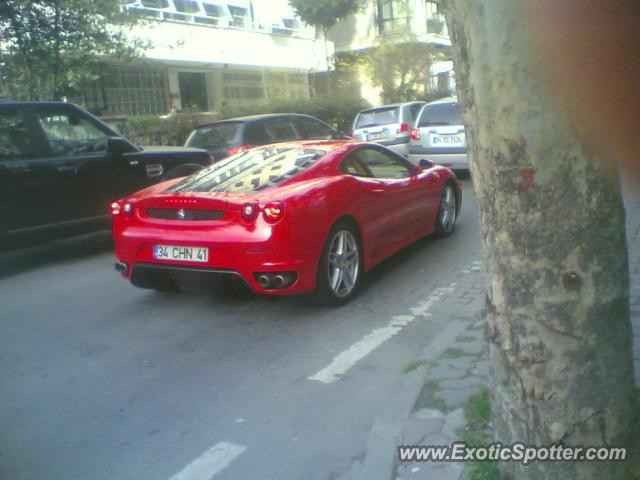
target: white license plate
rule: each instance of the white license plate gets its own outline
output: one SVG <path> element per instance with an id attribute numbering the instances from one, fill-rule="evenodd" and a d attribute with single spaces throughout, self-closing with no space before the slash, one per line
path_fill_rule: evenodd
<path id="1" fill-rule="evenodd" d="M 376 133 L 367 135 L 367 140 L 370 141 L 382 139 L 387 138 L 388 135 L 386 130 L 382 132 Z"/>
<path id="2" fill-rule="evenodd" d="M 457 145 L 461 146 L 464 145 L 464 137 L 461 135 L 434 135 L 432 138 L 432 144 Z"/>
<path id="3" fill-rule="evenodd" d="M 160 260 L 182 261 L 199 262 L 208 262 L 208 257 L 209 249 L 205 247 L 175 246 L 173 245 L 154 245 L 154 258 Z"/>

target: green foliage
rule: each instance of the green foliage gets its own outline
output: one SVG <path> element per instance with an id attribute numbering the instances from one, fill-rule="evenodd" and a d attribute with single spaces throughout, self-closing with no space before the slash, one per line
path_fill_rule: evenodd
<path id="1" fill-rule="evenodd" d="M 408 101 L 419 99 L 432 100 L 447 95 L 442 92 L 431 92 L 430 83 L 430 68 L 433 62 L 450 60 L 450 52 L 436 45 L 423 43 L 410 35 L 392 36 L 381 37 L 376 46 L 358 56 L 357 64 L 367 72 L 371 78 L 374 85 L 382 88 L 385 103 Z"/>
<path id="2" fill-rule="evenodd" d="M 0 68 L 0 84 L 6 92 L 16 99 L 42 100 L 59 99 L 79 91 L 88 83 L 98 78 L 102 65 L 100 57 L 127 59 L 135 57 L 144 46 L 143 42 L 127 37 L 127 29 L 139 20 L 135 17 L 127 14 L 126 10 L 122 9 L 118 0 L 3 0 L 0 4 L 0 36 L 3 46 Z"/>
<path id="3" fill-rule="evenodd" d="M 491 408 L 490 397 L 488 389 L 485 389 L 471 398 L 465 407 L 465 414 L 470 428 L 474 430 L 483 429 L 487 427 L 491 420 Z"/>
<path id="4" fill-rule="evenodd" d="M 465 351 L 459 348 L 448 347 L 442 354 L 442 358 L 446 358 L 451 359 L 460 358 L 464 356 L 465 356 Z"/>
<path id="5" fill-rule="evenodd" d="M 446 405 L 443 399 L 436 396 L 436 393 L 440 382 L 437 380 L 426 378 L 416 403 L 415 408 L 433 408 L 445 412 L 447 409 Z"/>
<path id="6" fill-rule="evenodd" d="M 164 116 L 150 115 L 146 115 L 128 118 L 122 133 L 136 144 L 141 145 L 183 145 L 187 137 L 194 128 L 205 123 L 215 121 L 221 119 L 221 115 L 217 113 L 195 113 L 191 114 L 173 114 Z"/>
<path id="7" fill-rule="evenodd" d="M 300 113 L 315 116 L 343 132 L 349 133 L 356 114 L 360 111 L 370 106 L 367 102 L 359 98 L 329 97 L 317 97 L 309 99 L 288 100 L 284 99 L 275 99 L 242 107 L 224 107 L 221 112 L 199 113 L 185 113 L 162 116 L 147 115 L 129 118 L 123 132 L 126 136 L 139 145 L 182 145 L 191 131 L 196 127 L 208 122 L 248 115 L 268 113 Z"/>
<path id="8" fill-rule="evenodd" d="M 485 447 L 491 443 L 492 437 L 490 426 L 491 418 L 491 407 L 489 389 L 484 389 L 472 397 L 465 406 L 465 416 L 467 420 L 467 425 L 465 429 L 458 432 L 460 439 L 469 446 L 481 446 Z M 465 480 L 493 480 L 499 477 L 499 467 L 497 461 L 487 460 L 472 462 L 467 468 L 464 476 Z"/>
<path id="9" fill-rule="evenodd" d="M 343 132 L 349 133 L 354 119 L 358 112 L 370 106 L 366 101 L 360 98 L 333 96 L 320 96 L 308 99 L 272 99 L 243 107 L 225 107 L 221 112 L 222 118 L 229 118 L 246 115 L 269 113 L 298 113 L 312 115 L 322 120 Z"/>
<path id="10" fill-rule="evenodd" d="M 333 27 L 337 21 L 357 11 L 360 5 L 359 0 L 289 0 L 289 4 L 293 9 L 298 17 L 305 23 L 321 30 L 325 36 L 329 29 Z"/>
<path id="11" fill-rule="evenodd" d="M 417 360 L 409 361 L 402 367 L 401 372 L 404 373 L 408 373 L 417 369 L 422 366 L 426 365 L 430 365 L 432 362 L 429 360 L 423 359 L 419 359 Z"/>

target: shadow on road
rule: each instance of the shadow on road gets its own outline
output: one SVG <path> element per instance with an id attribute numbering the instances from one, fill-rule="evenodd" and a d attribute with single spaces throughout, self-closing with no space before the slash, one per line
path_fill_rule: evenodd
<path id="1" fill-rule="evenodd" d="M 41 245 L 18 249 L 14 249 L 0 253 L 0 279 L 12 276 L 31 269 L 60 262 L 78 259 L 106 252 L 113 248 L 111 231 L 101 231 L 67 239 L 58 240 Z"/>

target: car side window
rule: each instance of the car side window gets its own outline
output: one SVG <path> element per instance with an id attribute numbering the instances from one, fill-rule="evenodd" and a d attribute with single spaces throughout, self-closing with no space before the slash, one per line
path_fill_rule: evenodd
<path id="1" fill-rule="evenodd" d="M 371 175 L 367 169 L 363 165 L 354 154 L 350 154 L 341 164 L 340 168 L 343 172 L 354 176 L 365 177 L 371 177 Z"/>
<path id="2" fill-rule="evenodd" d="M 271 138 L 273 142 L 281 142 L 301 139 L 300 135 L 295 128 L 291 119 L 276 119 L 265 122 L 264 127 L 267 133 Z"/>
<path id="3" fill-rule="evenodd" d="M 31 159 L 36 157 L 36 151 L 31 138 L 28 133 L 28 129 L 21 111 L 16 109 L 7 109 L 0 112 L 0 162 L 6 161 Z"/>
<path id="4" fill-rule="evenodd" d="M 362 148 L 352 153 L 365 167 L 369 169 L 375 178 L 390 179 L 397 179 L 410 177 L 412 172 L 408 165 L 391 155 L 373 148 Z"/>
<path id="5" fill-rule="evenodd" d="M 95 125 L 87 119 L 75 112 L 49 110 L 35 112 L 36 118 L 44 132 L 52 152 L 56 156 L 72 156 L 86 154 L 107 152 L 107 135 Z"/>
<path id="6" fill-rule="evenodd" d="M 253 122 L 246 124 L 245 139 L 244 143 L 251 145 L 256 145 L 256 146 L 268 144 L 273 142 L 273 140 L 265 130 L 263 122 Z"/>
<path id="7" fill-rule="evenodd" d="M 334 130 L 328 125 L 314 119 L 308 118 L 300 118 L 296 120 L 296 124 L 301 127 L 302 133 L 305 139 L 316 140 L 331 140 L 334 136 Z"/>

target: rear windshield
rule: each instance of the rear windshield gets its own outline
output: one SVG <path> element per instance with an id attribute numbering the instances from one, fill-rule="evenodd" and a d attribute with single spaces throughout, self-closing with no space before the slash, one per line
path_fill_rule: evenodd
<path id="1" fill-rule="evenodd" d="M 420 119 L 419 127 L 443 125 L 464 125 L 458 103 L 443 103 L 439 104 L 426 105 L 422 111 Z"/>
<path id="2" fill-rule="evenodd" d="M 237 142 L 242 123 L 223 123 L 199 128 L 194 131 L 186 142 L 186 146 L 200 148 L 207 148 L 219 146 L 227 146 Z"/>
<path id="3" fill-rule="evenodd" d="M 399 111 L 399 107 L 386 107 L 382 108 L 369 110 L 360 113 L 355 126 L 356 129 L 361 128 L 398 123 Z"/>
<path id="4" fill-rule="evenodd" d="M 242 152 L 202 170 L 193 175 L 182 180 L 167 189 L 166 193 L 185 192 L 226 192 L 249 193 L 273 186 L 294 176 L 312 165 L 327 152 L 322 150 L 298 148 L 272 148 L 270 149 L 259 149 Z"/>

